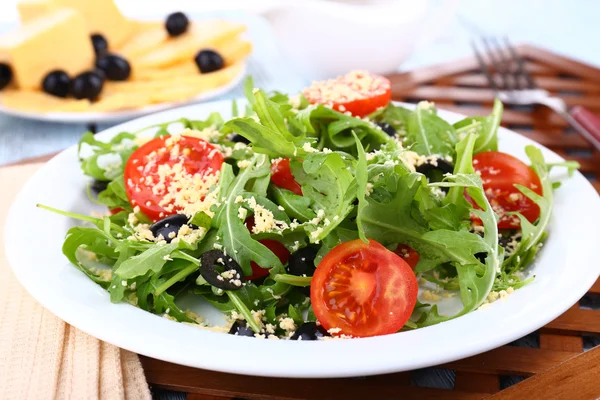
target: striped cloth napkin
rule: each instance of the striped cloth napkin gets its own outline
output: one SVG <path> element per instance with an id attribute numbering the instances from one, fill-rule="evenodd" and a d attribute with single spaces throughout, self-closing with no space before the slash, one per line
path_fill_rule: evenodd
<path id="1" fill-rule="evenodd" d="M 3 243 L 4 226 L 0 232 L 0 325 L 0 399 L 121 399 L 126 400 L 151 399 L 151 394 L 145 379 L 140 362 L 136 354 L 118 348 L 88 335 L 69 325 L 46 310 L 25 291 L 15 278 L 7 262 Z M 40 165 L 34 165 L 0 168 L 0 185 L 2 192 L 0 199 L 0 221 L 5 221 L 9 206 L 21 186 Z"/>

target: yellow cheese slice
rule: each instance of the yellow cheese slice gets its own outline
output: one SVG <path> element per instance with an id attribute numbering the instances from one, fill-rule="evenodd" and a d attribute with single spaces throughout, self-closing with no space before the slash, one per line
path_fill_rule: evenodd
<path id="1" fill-rule="evenodd" d="M 183 76 L 170 77 L 162 79 L 149 81 L 106 82 L 103 91 L 103 96 L 107 96 L 116 93 L 125 93 L 129 92 L 148 93 L 160 97 L 160 92 L 167 92 L 171 90 L 178 90 L 189 86 L 191 90 L 199 92 L 216 88 L 224 85 L 228 83 L 240 74 L 244 66 L 243 62 L 239 63 L 208 74 L 198 74 Z"/>
<path id="2" fill-rule="evenodd" d="M 126 42 L 135 31 L 136 25 L 123 16 L 113 0 L 20 0 L 18 5 L 21 21 L 26 24 L 40 16 L 46 15 L 51 11 L 63 8 L 69 8 L 77 11 L 82 14 L 86 21 L 89 34 L 100 33 L 104 35 L 108 42 L 111 49 L 119 48 L 122 44 Z"/>
<path id="3" fill-rule="evenodd" d="M 92 44 L 88 34 L 85 21 L 81 14 L 69 9 L 61 9 L 33 20 L 29 23 L 5 35 L 0 37 L 0 62 L 8 63 L 12 69 L 16 87 L 27 89 L 40 89 L 43 78 L 52 70 L 61 69 L 73 76 L 92 67 L 95 57 Z"/>
<path id="4" fill-rule="evenodd" d="M 79 100 L 72 98 L 60 98 L 52 96 L 40 91 L 5 89 L 0 94 L 0 103 L 6 107 L 20 110 L 46 113 L 47 112 L 76 112 L 89 111 L 90 105 L 90 101 L 86 99 Z"/>
<path id="5" fill-rule="evenodd" d="M 216 43 L 232 39 L 244 31 L 246 27 L 242 25 L 224 21 L 210 21 L 212 22 L 198 23 L 194 24 L 186 34 L 165 41 L 154 49 L 138 58 L 133 59 L 134 68 L 150 68 L 163 67 L 175 64 L 183 60 L 192 60 L 196 53 L 203 48 L 210 48 Z"/>
<path id="6" fill-rule="evenodd" d="M 133 69 L 132 78 L 135 81 L 139 80 L 150 81 L 154 80 L 167 79 L 171 77 L 191 75 L 198 75 L 200 72 L 194 60 L 184 61 L 178 64 L 164 68 Z M 237 64 L 242 61 L 251 53 L 252 45 L 250 42 L 237 39 L 218 45 L 213 48 L 220 53 L 224 60 L 226 66 Z"/>
<path id="7" fill-rule="evenodd" d="M 169 36 L 163 24 L 162 26 L 149 27 L 143 28 L 118 50 L 120 54 L 129 59 L 141 56 L 149 52 L 168 40 Z"/>

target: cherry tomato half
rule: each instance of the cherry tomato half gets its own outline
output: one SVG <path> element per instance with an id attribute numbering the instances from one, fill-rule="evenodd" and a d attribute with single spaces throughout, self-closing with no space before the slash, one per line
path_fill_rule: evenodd
<path id="1" fill-rule="evenodd" d="M 481 177 L 486 195 L 493 209 L 499 215 L 498 227 L 502 229 L 520 228 L 520 220 L 516 216 L 505 215 L 509 212 L 519 212 L 532 223 L 539 217 L 540 211 L 538 206 L 531 200 L 520 192 L 514 185 L 519 184 L 531 189 L 537 194 L 542 195 L 541 183 L 536 173 L 527 165 L 515 157 L 505 153 L 489 151 L 476 154 L 473 159 L 473 167 Z M 473 203 L 471 199 L 467 198 Z"/>
<path id="2" fill-rule="evenodd" d="M 140 210 L 154 221 L 182 210 L 186 202 L 191 203 L 201 200 L 201 193 L 209 189 L 203 183 L 206 176 L 215 174 L 220 171 L 224 158 L 220 151 L 204 140 L 192 137 L 182 136 L 162 136 L 146 143 L 136 150 L 128 160 L 125 167 L 124 176 L 127 196 L 132 206 L 139 206 Z"/>
<path id="3" fill-rule="evenodd" d="M 399 244 L 394 251 L 394 253 L 401 257 L 410 267 L 414 270 L 420 259 L 419 254 L 411 247 L 407 245 L 403 244 Z"/>
<path id="4" fill-rule="evenodd" d="M 313 276 L 310 296 L 313 309 L 318 320 L 327 330 L 339 328 L 341 334 L 363 337 L 395 333 L 403 327 L 409 318 L 417 302 L 418 286 L 415 275 L 409 266 L 403 259 L 372 239 L 368 244 L 358 239 L 338 245 L 325 256 L 319 264 Z"/>
<path id="5" fill-rule="evenodd" d="M 325 81 L 315 82 L 309 87 L 304 90 L 303 94 L 311 104 L 325 104 L 330 106 L 335 110 L 342 112 L 349 112 L 356 117 L 365 117 L 381 107 L 385 107 L 391 100 L 391 86 L 390 82 L 387 78 L 377 75 L 371 74 L 365 71 L 353 71 L 345 75 Z"/>
<path id="6" fill-rule="evenodd" d="M 284 245 L 279 242 L 275 240 L 267 239 L 263 239 L 258 242 L 264 245 L 275 254 L 284 265 L 289 261 L 290 253 Z M 263 268 L 256 263 L 251 261 L 252 274 L 246 277 L 247 280 L 252 280 L 256 279 L 261 278 L 269 274 L 269 266 Z M 251 232 L 254 225 L 254 218 L 255 217 L 251 216 L 246 219 L 245 224 L 248 230 Z"/>
<path id="7" fill-rule="evenodd" d="M 280 159 L 274 160 L 271 166 L 271 181 L 277 186 L 281 188 L 289 190 L 298 195 L 302 195 L 301 187 L 296 181 L 293 176 L 291 170 L 289 157 L 284 159 Z"/>

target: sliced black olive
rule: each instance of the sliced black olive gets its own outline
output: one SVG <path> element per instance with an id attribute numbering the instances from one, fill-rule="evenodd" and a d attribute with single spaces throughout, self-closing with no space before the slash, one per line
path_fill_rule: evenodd
<path id="1" fill-rule="evenodd" d="M 188 224 L 188 216 L 181 214 L 175 214 L 166 217 L 156 222 L 150 226 L 150 229 L 154 236 L 154 237 L 158 237 L 161 235 L 167 243 L 170 243 L 177 234 L 180 228 L 184 225 Z M 190 225 L 190 227 L 195 228 L 194 226 Z M 175 236 L 172 235 L 174 232 Z"/>
<path id="2" fill-rule="evenodd" d="M 387 123 L 383 122 L 377 122 L 376 124 L 386 133 L 390 136 L 394 136 L 398 133 L 397 132 L 394 127 Z"/>
<path id="3" fill-rule="evenodd" d="M 246 138 L 243 136 L 236 134 L 235 134 L 231 137 L 231 141 L 237 143 L 251 144 L 250 143 L 250 141 Z"/>
<path id="4" fill-rule="evenodd" d="M 167 17 L 165 25 L 166 29 L 170 36 L 178 36 L 186 32 L 188 28 L 189 24 L 189 20 L 185 14 L 181 12 L 176 12 L 171 14 Z"/>
<path id="5" fill-rule="evenodd" d="M 108 43 L 106 39 L 102 34 L 97 33 L 91 35 L 91 38 L 94 49 L 96 56 L 100 56 L 104 54 L 108 51 Z"/>
<path id="6" fill-rule="evenodd" d="M 0 91 L 4 88 L 9 84 L 12 79 L 13 74 L 11 68 L 8 64 L 0 63 Z"/>
<path id="7" fill-rule="evenodd" d="M 107 189 L 107 185 L 108 185 L 110 181 L 106 181 L 94 180 L 92 184 L 90 186 L 91 191 L 95 193 L 96 195 L 103 191 Z"/>
<path id="8" fill-rule="evenodd" d="M 452 174 L 454 170 L 453 164 L 441 158 L 436 158 L 435 160 L 431 160 L 421 165 L 416 167 L 416 171 L 423 174 L 428 178 L 429 182 L 441 182 L 443 179 L 445 174 L 448 173 Z M 446 187 L 440 187 L 440 189 L 447 193 L 449 189 Z"/>
<path id="9" fill-rule="evenodd" d="M 199 69 L 201 73 L 208 73 L 216 71 L 222 69 L 224 65 L 224 61 L 221 55 L 215 51 L 206 49 L 199 51 L 195 57 L 195 62 Z"/>
<path id="10" fill-rule="evenodd" d="M 234 335 L 243 336 L 254 337 L 255 333 L 251 328 L 247 327 L 246 321 L 242 321 L 236 320 L 231 327 L 228 333 Z"/>
<path id="11" fill-rule="evenodd" d="M 325 336 L 329 336 L 328 332 L 321 326 L 316 324 L 315 322 L 306 322 L 298 328 L 290 338 L 290 340 L 316 340 Z"/>
<path id="12" fill-rule="evenodd" d="M 315 260 L 318 250 L 313 247 L 304 247 L 291 254 L 289 260 L 288 264 L 286 268 L 289 274 L 300 276 L 312 276 L 316 268 L 315 265 Z"/>
<path id="13" fill-rule="evenodd" d="M 113 54 L 107 54 L 98 57 L 96 61 L 96 67 L 104 72 L 106 77 L 108 80 L 119 81 L 127 80 L 131 73 L 131 68 L 129 62 L 124 58 L 120 56 Z"/>
<path id="14" fill-rule="evenodd" d="M 71 92 L 76 99 L 87 99 L 92 100 L 96 99 L 101 92 L 104 84 L 104 79 L 96 72 L 89 71 L 81 74 L 74 78 L 71 85 Z"/>
<path id="15" fill-rule="evenodd" d="M 218 250 L 212 250 L 202 253 L 200 267 L 199 271 L 203 278 L 211 285 L 220 289 L 232 291 L 241 289 L 245 280 L 243 271 L 238 263 L 232 258 L 226 255 L 222 252 Z M 223 273 L 229 271 L 230 276 L 223 276 Z"/>
<path id="16" fill-rule="evenodd" d="M 64 98 L 68 96 L 71 83 L 71 80 L 65 71 L 59 70 L 54 70 L 46 75 L 43 81 L 42 85 L 44 92 L 54 96 Z"/>

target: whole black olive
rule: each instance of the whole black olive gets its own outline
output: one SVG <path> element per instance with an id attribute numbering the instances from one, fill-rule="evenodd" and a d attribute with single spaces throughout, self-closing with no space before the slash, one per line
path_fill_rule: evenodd
<path id="1" fill-rule="evenodd" d="M 231 257 L 218 250 L 210 250 L 202 254 L 200 261 L 200 275 L 210 284 L 219 289 L 232 291 L 241 289 L 246 280 L 243 271 L 238 263 Z"/>
<path id="2" fill-rule="evenodd" d="M 43 81 L 42 85 L 44 92 L 57 97 L 65 98 L 68 96 L 71 83 L 71 80 L 65 71 L 59 70 L 54 70 L 46 75 Z"/>
<path id="3" fill-rule="evenodd" d="M 315 265 L 315 260 L 318 250 L 313 247 L 304 247 L 291 254 L 289 260 L 288 264 L 286 268 L 288 273 L 293 275 L 300 276 L 312 276 L 316 268 Z"/>
<path id="4" fill-rule="evenodd" d="M 4 88 L 9 84 L 12 79 L 13 74 L 11 68 L 8 64 L 0 63 L 0 91 Z"/>
<path id="5" fill-rule="evenodd" d="M 381 122 L 377 122 L 376 124 L 386 133 L 390 136 L 394 136 L 398 133 L 397 132 L 394 127 L 387 123 Z"/>
<path id="6" fill-rule="evenodd" d="M 95 193 L 96 195 L 105 190 L 106 190 L 108 185 L 109 181 L 106 181 L 94 180 L 90 186 L 91 191 Z"/>
<path id="7" fill-rule="evenodd" d="M 248 328 L 246 323 L 247 322 L 243 321 L 236 320 L 231 327 L 228 333 L 234 335 L 252 337 L 254 337 L 255 333 L 252 329 Z"/>
<path id="8" fill-rule="evenodd" d="M 321 326 L 316 324 L 315 322 L 306 322 L 298 328 L 290 338 L 290 340 L 316 340 L 325 336 L 329 336 L 328 332 Z"/>
<path id="9" fill-rule="evenodd" d="M 243 136 L 236 134 L 235 134 L 231 137 L 231 141 L 236 143 L 240 143 L 249 144 L 250 142 L 248 139 Z"/>
<path id="10" fill-rule="evenodd" d="M 106 39 L 102 34 L 97 33 L 91 35 L 91 38 L 94 49 L 96 56 L 100 56 L 104 54 L 108 51 L 108 43 Z"/>
<path id="11" fill-rule="evenodd" d="M 221 55 L 215 51 L 206 49 L 199 51 L 195 57 L 195 62 L 199 69 L 201 73 L 208 73 L 216 71 L 222 69 L 224 65 L 224 61 Z"/>
<path id="12" fill-rule="evenodd" d="M 189 219 L 186 215 L 180 214 L 175 214 L 166 217 L 156 222 L 149 227 L 155 238 L 157 238 L 162 235 L 163 239 L 169 244 L 177 234 L 179 230 L 182 226 L 187 224 Z"/>
<path id="13" fill-rule="evenodd" d="M 454 169 L 453 164 L 449 162 L 442 158 L 437 158 L 434 160 L 429 160 L 421 165 L 416 167 L 416 171 L 423 174 L 427 177 L 429 182 L 441 182 L 443 179 L 445 174 L 449 173 L 452 174 Z M 449 189 L 446 187 L 440 187 L 441 190 L 447 193 Z"/>
<path id="14" fill-rule="evenodd" d="M 189 24 L 189 20 L 185 14 L 181 12 L 176 12 L 171 14 L 167 17 L 165 25 L 166 29 L 170 36 L 178 36 L 186 32 L 188 28 Z"/>
<path id="15" fill-rule="evenodd" d="M 98 57 L 96 61 L 96 67 L 100 70 L 104 72 L 106 77 L 108 80 L 119 81 L 127 80 L 131 73 L 131 69 L 130 65 L 128 61 L 122 57 L 114 54 L 107 54 Z"/>
<path id="16" fill-rule="evenodd" d="M 72 80 L 71 88 L 71 92 L 76 99 L 87 99 L 92 100 L 96 99 L 101 92 L 104 84 L 104 79 L 99 74 L 89 71 L 80 74 Z"/>

